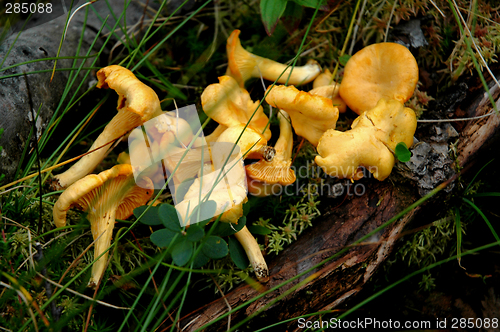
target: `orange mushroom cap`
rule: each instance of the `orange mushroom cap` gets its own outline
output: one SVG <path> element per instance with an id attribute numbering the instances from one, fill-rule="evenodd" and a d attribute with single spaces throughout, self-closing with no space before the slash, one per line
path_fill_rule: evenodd
<path id="1" fill-rule="evenodd" d="M 292 121 L 292 125 L 297 135 L 304 137 L 312 144 L 316 146 L 325 131 L 335 127 L 339 114 L 338 108 L 333 105 L 332 100 L 324 97 L 311 95 L 310 93 L 298 90 L 292 86 L 275 86 L 268 88 L 267 92 L 266 101 L 271 105 L 287 112 L 290 116 Z"/>
<path id="2" fill-rule="evenodd" d="M 389 100 L 393 99 L 398 101 L 404 103 L 412 96 L 418 82 L 418 66 L 416 61 L 411 52 L 405 47 L 396 43 L 379 43 L 367 46 L 352 56 L 347 63 L 345 67 L 344 74 L 340 87 L 340 96 L 355 113 L 360 114 L 375 107 L 378 101 L 382 98 Z"/>
<path id="3" fill-rule="evenodd" d="M 90 222 L 93 238 L 97 239 L 94 251 L 94 258 L 98 257 L 110 247 L 115 218 L 122 219 L 128 218 L 136 207 L 146 204 L 153 192 L 153 184 L 149 178 L 142 178 L 136 183 L 134 179 L 132 165 L 122 164 L 97 174 L 91 174 L 75 182 L 62 193 L 53 208 L 53 217 L 56 228 L 65 226 L 67 212 L 72 206 L 87 212 L 87 218 Z M 104 273 L 108 254 L 107 252 L 96 261 L 92 268 L 92 275 L 88 286 L 95 286 Z"/>
<path id="4" fill-rule="evenodd" d="M 340 88 L 340 84 L 333 81 L 333 77 L 330 71 L 327 69 L 322 73 L 313 81 L 313 89 L 308 92 L 312 95 L 319 96 L 331 99 L 334 106 L 338 107 L 339 113 L 345 113 L 347 106 L 345 102 L 340 96 L 339 92 Z"/>
<path id="5" fill-rule="evenodd" d="M 292 159 L 293 135 L 291 127 L 289 115 L 286 112 L 282 111 L 277 114 L 280 122 L 280 136 L 274 147 L 276 152 L 275 156 L 271 161 L 261 160 L 253 164 L 247 165 L 246 168 L 247 176 L 251 179 L 263 182 L 269 184 L 279 183 L 281 185 L 289 185 L 296 181 L 295 171 L 291 167 Z"/>
<path id="6" fill-rule="evenodd" d="M 155 92 L 149 87 L 136 78 L 134 74 L 129 70 L 120 66 L 113 65 L 101 69 L 97 73 L 98 82 L 97 87 L 102 88 L 110 88 L 116 91 L 119 95 L 118 102 L 118 112 L 95 141 L 89 150 L 92 150 L 103 147 L 95 151 L 86 155 L 65 172 L 55 176 L 52 182 L 53 189 L 62 189 L 67 187 L 91 172 L 102 160 L 110 147 L 109 143 L 130 131 L 134 128 L 155 117 L 162 114 L 159 99 Z"/>
<path id="7" fill-rule="evenodd" d="M 328 130 L 321 138 L 317 147 L 318 155 L 314 161 L 328 174 L 335 177 L 356 180 L 364 176 L 358 169 L 362 166 L 369 170 L 377 180 L 382 181 L 389 176 L 395 163 L 393 152 L 398 142 L 404 142 L 409 148 L 412 144 L 417 123 L 415 113 L 398 101 L 381 99 L 375 108 L 363 113 L 355 119 L 350 130 L 343 132 L 332 129 Z"/>
<path id="8" fill-rule="evenodd" d="M 271 138 L 271 133 L 270 129 L 266 127 L 269 120 L 263 111 L 262 106 L 257 102 L 252 101 L 248 92 L 239 86 L 235 79 L 229 76 L 221 76 L 218 83 L 209 85 L 204 91 L 201 96 L 202 107 L 207 116 L 224 126 L 229 127 L 241 124 L 245 124 L 250 121 L 249 125 L 257 131 L 261 133 L 266 129 L 263 134 L 267 141 Z"/>

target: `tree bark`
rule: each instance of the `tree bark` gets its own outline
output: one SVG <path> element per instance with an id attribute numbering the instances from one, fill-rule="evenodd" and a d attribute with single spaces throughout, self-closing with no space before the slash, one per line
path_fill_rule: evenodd
<path id="1" fill-rule="evenodd" d="M 415 152 L 408 165 L 399 165 L 388 180 L 381 182 L 371 179 L 360 180 L 367 190 L 362 196 L 351 195 L 339 206 L 329 208 L 321 217 L 314 221 L 314 226 L 276 257 L 267 257 L 270 268 L 270 281 L 262 286 L 264 290 L 273 288 L 328 259 L 326 263 L 301 277 L 270 293 L 231 315 L 232 325 L 264 308 L 263 314 L 251 322 L 251 330 L 290 318 L 319 311 L 333 309 L 359 292 L 381 264 L 387 259 L 403 230 L 415 217 L 436 208 L 436 203 L 442 202 L 443 197 L 438 197 L 435 202 L 419 206 L 361 244 L 351 246 L 354 242 L 372 231 L 402 211 L 432 189 L 427 187 L 432 182 L 434 187 L 455 176 L 451 167 L 454 163 L 447 153 L 439 153 L 449 147 L 443 136 L 444 131 L 455 132 L 447 123 L 420 125 L 416 132 L 423 131 L 423 136 L 430 136 L 429 132 L 435 133 L 429 141 L 420 143 L 428 145 L 426 158 L 432 161 L 424 167 L 412 159 L 419 157 Z M 460 132 L 457 161 L 464 171 L 490 146 L 496 141 L 499 135 L 500 116 L 496 114 L 478 120 L 471 120 L 456 126 Z M 234 308 L 258 296 L 260 292 L 246 284 L 237 288 L 225 296 L 186 315 L 182 321 L 183 331 L 193 331 L 204 326 L 229 311 L 226 301 Z M 488 113 L 492 107 L 478 80 L 474 80 L 470 88 L 465 88 L 461 99 L 449 94 L 451 103 L 445 108 L 446 100 L 436 103 L 434 114 L 441 112 L 440 116 L 470 117 Z M 227 325 L 227 317 L 205 329 L 205 331 L 222 331 Z M 298 331 L 297 321 L 293 321 L 276 330 Z M 490 92 L 496 101 L 500 103 L 498 87 L 490 82 Z M 284 298 L 280 298 L 284 293 L 302 281 L 307 281 Z M 349 249 L 337 257 L 332 256 L 345 248 Z M 456 132 L 446 137 L 456 138 Z M 454 186 L 448 185 L 448 192 Z"/>

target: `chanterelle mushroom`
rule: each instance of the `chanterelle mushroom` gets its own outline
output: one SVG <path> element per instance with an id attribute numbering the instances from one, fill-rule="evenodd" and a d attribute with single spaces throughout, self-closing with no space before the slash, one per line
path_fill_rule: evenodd
<path id="1" fill-rule="evenodd" d="M 109 248 L 111 241 L 114 226 L 115 218 L 126 219 L 133 213 L 133 208 L 146 204 L 153 192 L 153 185 L 150 179 L 145 177 L 135 184 L 132 166 L 127 164 L 122 164 L 97 174 L 91 174 L 75 182 L 62 193 L 53 208 L 53 216 L 54 222 L 57 227 L 65 226 L 67 211 L 73 206 L 88 213 L 87 217 L 90 222 L 93 238 L 98 239 L 95 243 L 94 258 L 98 257 Z M 106 264 L 108 254 L 107 252 L 95 262 L 92 268 L 92 274 L 88 286 L 95 286 L 103 274 Z"/>
<path id="2" fill-rule="evenodd" d="M 279 78 L 278 83 L 285 84 L 289 77 L 288 84 L 294 85 L 305 84 L 311 82 L 321 72 L 321 68 L 316 61 L 311 60 L 304 66 L 297 66 L 293 68 L 285 65 L 269 59 L 255 55 L 245 50 L 242 46 L 239 38 L 240 30 L 234 30 L 231 34 L 227 41 L 228 68 L 226 74 L 235 78 L 240 86 L 243 87 L 246 80 L 252 77 L 262 77 L 268 80 L 274 81 Z"/>
<path id="3" fill-rule="evenodd" d="M 244 167 L 239 147 L 234 148 L 232 143 L 217 142 L 204 147 L 202 151 L 204 156 L 209 155 L 212 165 L 210 172 L 204 172 L 202 177 L 196 178 L 184 196 L 184 200 L 176 204 L 176 208 L 180 215 L 180 220 L 183 225 L 188 225 L 191 212 L 200 204 L 200 201 L 211 200 L 216 202 L 217 208 L 214 214 L 208 218 L 220 216 L 221 221 L 235 223 L 243 215 L 242 204 L 247 201 L 247 191 Z"/>
<path id="4" fill-rule="evenodd" d="M 335 177 L 356 180 L 362 177 L 359 167 L 363 166 L 371 172 L 375 178 L 381 181 L 388 177 L 391 172 L 395 162 L 393 152 L 398 142 L 404 142 L 409 148 L 412 144 L 417 123 L 414 111 L 408 108 L 404 107 L 402 103 L 396 100 L 389 100 L 381 99 L 374 108 L 358 116 L 352 124 L 352 129 L 344 132 L 331 129 L 325 132 L 316 148 L 319 154 L 314 161 L 328 174 Z"/>
<path id="5" fill-rule="evenodd" d="M 246 166 L 246 171 L 249 178 L 249 191 L 257 196 L 266 196 L 272 194 L 271 190 L 265 190 L 264 186 L 254 183 L 255 180 L 269 185 L 276 184 L 284 186 L 291 184 L 296 180 L 295 172 L 291 167 L 292 160 L 293 134 L 289 115 L 284 111 L 279 111 L 278 116 L 280 123 L 280 135 L 275 145 L 276 154 L 273 159 L 269 162 L 265 160 L 261 160 L 255 163 Z"/>
<path id="6" fill-rule="evenodd" d="M 187 225 L 193 222 L 192 216 L 196 217 L 196 207 L 200 205 L 200 201 L 210 200 L 216 202 L 216 211 L 211 215 L 202 215 L 200 219 L 203 220 L 220 216 L 220 221 L 224 222 L 237 223 L 239 219 L 243 216 L 243 205 L 247 200 L 247 196 L 246 179 L 244 167 L 239 147 L 234 148 L 232 143 L 217 142 L 204 148 L 205 153 L 210 155 L 212 162 L 211 171 L 203 172 L 203 176 L 195 179 L 181 202 L 177 203 L 176 206 L 182 225 Z M 242 245 L 253 267 L 258 279 L 262 281 L 268 281 L 268 267 L 257 243 L 246 227 L 244 227 L 234 235 Z"/>
<path id="7" fill-rule="evenodd" d="M 331 99 L 319 96 L 314 96 L 307 92 L 301 91 L 292 86 L 275 86 L 268 88 L 268 92 L 266 100 L 271 106 L 284 110 L 290 115 L 292 121 L 292 125 L 297 135 L 304 137 L 312 144 L 316 146 L 325 131 L 335 127 L 339 114 L 338 108 L 334 106 Z"/>
<path id="8" fill-rule="evenodd" d="M 346 110 L 346 104 L 344 100 L 340 96 L 339 92 L 340 88 L 340 84 L 334 82 L 332 76 L 331 72 L 327 69 L 316 78 L 313 83 L 313 89 L 308 92 L 312 95 L 321 96 L 332 100 L 333 105 L 337 107 L 340 113 L 344 113 Z"/>
<path id="9" fill-rule="evenodd" d="M 371 109 L 375 107 L 378 101 L 382 98 L 389 100 L 394 99 L 404 104 L 413 94 L 418 81 L 418 66 L 416 61 L 411 52 L 405 47 L 396 43 L 379 43 L 367 46 L 352 56 L 346 64 L 339 92 L 342 98 L 352 110 L 358 114 Z"/>
<path id="10" fill-rule="evenodd" d="M 102 146 L 104 147 L 83 157 L 64 173 L 55 176 L 52 182 L 53 189 L 62 189 L 67 187 L 91 172 L 103 159 L 110 145 L 103 146 L 125 134 L 134 128 L 155 117 L 162 114 L 159 99 L 155 92 L 149 87 L 136 78 L 134 74 L 129 70 L 120 66 L 112 65 L 101 69 L 97 73 L 98 82 L 97 87 L 102 88 L 111 88 L 117 92 L 119 96 L 117 108 L 118 112 L 91 146 L 90 151 Z"/>
<path id="11" fill-rule="evenodd" d="M 202 106 L 205 113 L 212 119 L 220 124 L 217 130 L 217 136 L 206 141 L 211 142 L 229 142 L 236 143 L 240 146 L 242 154 L 246 154 L 245 158 L 261 158 L 275 150 L 266 146 L 268 140 L 271 136 L 271 130 L 267 128 L 268 118 L 264 113 L 261 106 L 257 107 L 258 103 L 251 100 L 248 92 L 244 89 L 239 87 L 236 81 L 231 76 L 221 76 L 218 83 L 209 85 L 204 91 L 201 97 Z M 241 133 L 242 135 L 237 143 Z"/>
<path id="12" fill-rule="evenodd" d="M 241 124 L 245 124 L 250 120 L 249 126 L 264 136 L 268 141 L 271 137 L 271 132 L 268 127 L 263 134 L 263 132 L 267 125 L 269 120 L 263 111 L 262 106 L 259 106 L 259 102 L 253 102 L 250 97 L 249 93 L 245 89 L 240 87 L 234 78 L 227 76 L 221 76 L 218 83 L 212 84 L 206 87 L 201 96 L 201 101 L 204 112 L 212 119 L 224 127 L 229 127 Z M 222 129 L 217 129 L 220 136 Z"/>
<path id="13" fill-rule="evenodd" d="M 245 226 L 238 232 L 234 234 L 243 247 L 251 264 L 258 279 L 263 282 L 267 282 L 269 279 L 269 272 L 267 264 L 263 256 L 259 246 L 257 242 L 246 226 Z"/>

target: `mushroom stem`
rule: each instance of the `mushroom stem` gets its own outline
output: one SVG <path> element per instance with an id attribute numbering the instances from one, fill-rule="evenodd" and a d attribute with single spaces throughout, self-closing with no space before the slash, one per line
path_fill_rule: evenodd
<path id="1" fill-rule="evenodd" d="M 273 194 L 274 188 L 274 183 L 282 186 L 292 184 L 296 179 L 295 173 L 291 166 L 292 161 L 293 137 L 289 114 L 282 110 L 278 114 L 280 125 L 280 135 L 275 145 L 275 157 L 271 160 L 261 160 L 253 164 L 247 165 L 246 168 L 248 179 L 248 189 L 253 195 L 261 197 Z"/>
<path id="2" fill-rule="evenodd" d="M 93 221 L 91 224 L 91 228 L 94 240 L 96 240 L 94 247 L 94 260 L 103 253 L 105 254 L 97 260 L 92 267 L 91 277 L 88 284 L 91 288 L 97 285 L 106 268 L 107 259 L 110 251 L 106 251 L 110 246 L 115 222 L 116 212 L 115 208 L 110 210 L 110 211 L 100 216 L 96 216 L 95 213 L 89 213 L 88 219 Z"/>
<path id="3" fill-rule="evenodd" d="M 227 52 L 229 65 L 226 74 L 232 76 L 237 80 L 242 88 L 246 80 L 252 77 L 262 77 L 271 81 L 278 79 L 278 83 L 285 84 L 288 79 L 288 84 L 297 85 L 309 83 L 317 77 L 322 69 L 316 61 L 311 60 L 305 65 L 292 67 L 266 58 L 255 55 L 245 50 L 241 45 L 239 37 L 240 31 L 235 29 L 231 34 L 227 41 Z"/>
<path id="4" fill-rule="evenodd" d="M 291 159 L 292 155 L 293 147 L 293 136 L 291 122 L 289 114 L 285 110 L 281 110 L 278 114 L 280 130 L 280 135 L 274 147 L 276 151 L 277 156 L 283 160 L 287 160 Z"/>
<path id="5" fill-rule="evenodd" d="M 64 189 L 91 172 L 105 156 L 109 148 L 107 144 L 120 137 L 136 127 L 153 118 L 162 114 L 159 99 L 155 92 L 149 87 L 136 78 L 134 74 L 129 70 L 120 66 L 112 65 L 100 69 L 97 73 L 98 82 L 97 88 L 110 88 L 116 91 L 119 97 L 117 106 L 118 112 L 115 116 L 108 124 L 91 147 L 91 150 L 99 148 L 98 150 L 88 154 L 81 159 L 64 173 L 55 176 L 52 182 L 53 189 Z"/>
<path id="6" fill-rule="evenodd" d="M 92 274 L 88 285 L 92 287 L 96 285 L 104 273 L 108 255 L 107 251 L 110 246 L 115 222 L 115 218 L 126 219 L 133 213 L 134 208 L 145 204 L 153 192 L 153 184 L 149 178 L 142 177 L 135 181 L 132 165 L 122 164 L 97 174 L 91 174 L 77 181 L 65 190 L 54 205 L 53 216 L 56 227 L 62 227 L 66 225 L 66 218 L 67 212 L 72 206 L 88 212 L 87 218 L 91 225 L 92 234 L 95 241 L 94 258 L 98 258 L 102 254 L 92 268 Z"/>
<path id="7" fill-rule="evenodd" d="M 84 156 L 70 168 L 63 173 L 59 174 L 54 177 L 54 184 L 56 189 L 60 189 L 65 188 L 82 178 L 92 171 L 104 158 L 111 145 L 109 143 L 125 134 L 131 129 L 142 124 L 140 117 L 123 109 L 119 111 L 115 117 L 111 120 L 100 135 L 94 142 L 89 150 L 90 151 L 97 149 L 97 150 Z M 130 127 L 124 128 L 122 127 L 123 123 L 132 123 Z"/>
<path id="8" fill-rule="evenodd" d="M 239 86 L 237 81 L 232 76 L 221 76 L 218 83 L 212 84 L 206 87 L 201 96 L 202 107 L 205 113 L 212 119 L 221 125 L 229 128 L 241 124 L 247 124 L 259 132 L 268 140 L 271 138 L 271 132 L 267 125 L 269 120 L 263 110 L 262 106 L 259 106 L 259 102 L 253 102 L 250 97 L 249 92 Z M 220 136 L 223 130 L 220 126 L 213 132 Z M 209 142 L 209 136 L 205 139 Z M 213 142 L 218 138 L 214 137 Z"/>
<path id="9" fill-rule="evenodd" d="M 243 247 L 258 279 L 262 282 L 267 282 L 269 279 L 269 272 L 267 264 L 264 258 L 257 242 L 246 226 L 244 226 L 240 231 L 234 234 L 236 238 L 240 243 Z"/>

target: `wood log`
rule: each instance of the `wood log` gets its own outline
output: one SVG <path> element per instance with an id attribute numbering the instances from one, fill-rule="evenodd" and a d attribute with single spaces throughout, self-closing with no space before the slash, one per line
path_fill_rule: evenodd
<path id="1" fill-rule="evenodd" d="M 440 183 L 456 177 L 451 168 L 455 161 L 436 152 L 444 146 L 447 153 L 447 142 L 435 135 L 428 143 L 432 150 L 428 156 L 438 167 L 424 167 L 427 171 L 420 174 L 410 174 L 419 167 L 407 167 L 404 172 L 400 166 L 386 182 L 367 179 L 360 180 L 367 190 L 364 195 L 347 195 L 346 200 L 339 206 L 330 206 L 321 217 L 314 221 L 314 226 L 300 236 L 297 240 L 277 256 L 267 258 L 270 269 L 270 281 L 262 286 L 264 290 L 271 289 L 307 270 L 314 268 L 310 272 L 269 293 L 231 315 L 231 325 L 265 308 L 267 309 L 258 318 L 250 321 L 248 330 L 252 330 L 294 317 L 319 311 L 333 309 L 359 292 L 381 264 L 387 259 L 405 227 L 418 215 L 431 211 L 445 197 L 438 197 L 426 204 L 419 206 L 384 229 L 358 245 L 352 246 L 353 243 L 395 216 L 431 190 L 423 187 L 434 181 L 434 188 Z M 460 132 L 457 159 L 464 172 L 482 152 L 496 141 L 500 133 L 499 129 L 500 116 L 495 114 L 485 118 L 467 121 L 465 125 L 456 126 Z M 229 311 L 227 302 L 233 309 L 258 296 L 262 291 L 243 284 L 221 298 L 186 315 L 182 321 L 183 331 L 193 331 L 208 324 Z M 434 111 L 428 112 L 445 118 L 452 114 L 456 117 L 470 117 L 488 113 L 492 107 L 478 80 L 472 80 L 471 87 L 464 89 L 462 98 L 450 95 L 449 107 L 443 107 L 444 103 L 436 103 Z M 418 126 L 417 131 L 431 130 L 440 134 L 444 129 L 454 131 L 442 123 Z M 227 317 L 208 327 L 203 331 L 222 331 L 227 325 Z M 297 321 L 292 321 L 274 330 L 298 331 Z M 500 104 L 499 88 L 490 81 L 490 91 L 496 102 Z M 306 282 L 281 299 L 283 294 L 302 281 Z M 348 249 L 336 258 L 332 256 L 344 249 Z M 436 162 L 435 158 L 447 158 L 449 160 Z M 318 268 L 314 267 L 325 260 L 329 260 Z M 427 177 L 426 181 L 418 180 Z"/>

